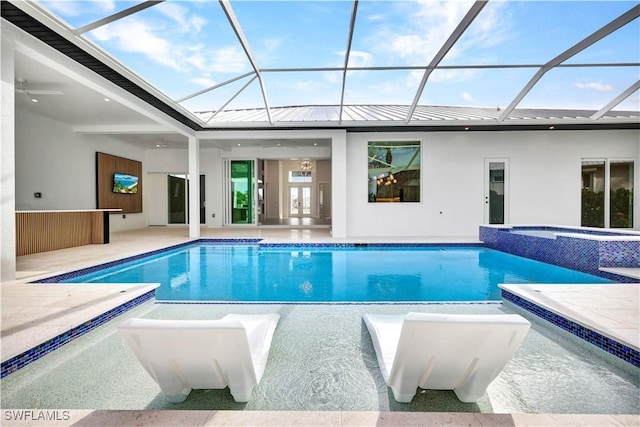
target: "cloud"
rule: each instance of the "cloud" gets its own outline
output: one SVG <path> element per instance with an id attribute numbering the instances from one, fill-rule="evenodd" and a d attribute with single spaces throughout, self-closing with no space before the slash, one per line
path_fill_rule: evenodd
<path id="1" fill-rule="evenodd" d="M 283 42 L 281 38 L 265 38 L 260 41 L 260 42 L 264 49 L 262 50 L 266 50 L 270 52 L 276 50 L 281 46 Z"/>
<path id="2" fill-rule="evenodd" d="M 240 46 L 228 46 L 215 49 L 207 49 L 204 44 L 193 44 L 190 39 L 179 36 L 171 37 L 171 31 L 166 28 L 166 23 L 159 23 L 130 16 L 126 21 L 116 21 L 93 31 L 91 35 L 101 42 L 115 44 L 116 49 L 126 52 L 143 55 L 153 62 L 183 73 L 222 72 L 240 73 L 247 70 L 248 61 Z M 175 20 L 184 22 L 185 26 L 180 28 L 192 28 L 196 19 L 178 15 L 182 12 L 176 12 Z M 182 8 L 172 9 L 177 11 Z"/>
<path id="3" fill-rule="evenodd" d="M 127 52 L 143 54 L 153 61 L 176 70 L 182 70 L 178 56 L 174 48 L 168 40 L 159 37 L 154 33 L 154 28 L 145 22 L 135 18 L 125 21 L 117 21 L 111 24 L 98 28 L 92 32 L 92 36 L 102 42 L 111 42 L 116 44 L 118 49 Z"/>
<path id="4" fill-rule="evenodd" d="M 266 68 L 271 64 L 278 60 L 277 54 L 280 53 L 279 50 L 283 43 L 283 38 L 278 38 L 273 37 L 269 38 L 264 38 L 259 41 L 260 47 L 254 54 L 256 54 L 256 58 L 258 62 L 262 66 Z"/>
<path id="5" fill-rule="evenodd" d="M 475 81 L 479 73 L 478 69 L 438 69 L 433 72 L 429 77 L 429 81 L 436 82 L 456 82 Z"/>
<path id="6" fill-rule="evenodd" d="M 216 83 L 215 81 L 209 78 L 205 77 L 200 77 L 198 78 L 192 78 L 188 80 L 190 82 L 195 84 L 206 88 L 214 86 Z"/>
<path id="7" fill-rule="evenodd" d="M 318 81 L 308 80 L 304 81 L 302 80 L 298 80 L 300 81 L 296 81 L 291 84 L 291 88 L 298 91 L 307 91 L 314 90 L 321 86 L 321 83 Z"/>
<path id="8" fill-rule="evenodd" d="M 211 62 L 206 65 L 206 71 L 229 72 L 239 73 L 247 70 L 248 59 L 246 57 L 244 51 L 237 47 L 231 46 L 213 50 L 207 52 L 212 58 Z"/>
<path id="9" fill-rule="evenodd" d="M 613 90 L 613 86 L 609 85 L 610 84 L 605 84 L 593 82 L 589 83 L 579 83 L 579 82 L 574 84 L 574 86 L 580 89 L 594 90 L 600 92 L 608 92 L 612 90 Z"/>
<path id="10" fill-rule="evenodd" d="M 366 45 L 375 54 L 373 62 L 380 62 L 376 59 L 385 57 L 384 63 L 404 63 L 410 65 L 425 65 L 429 63 L 469 10 L 473 2 L 465 1 L 418 0 L 417 2 L 395 2 L 396 11 L 389 14 L 388 19 L 370 21 L 373 28 Z M 460 39 L 448 53 L 446 57 L 447 61 L 462 55 L 468 55 L 479 49 L 494 46 L 509 38 L 512 25 L 509 20 L 508 2 L 494 2 L 484 8 Z"/>
<path id="11" fill-rule="evenodd" d="M 207 22 L 203 17 L 197 15 L 189 16 L 189 10 L 186 8 L 176 3 L 163 2 L 156 7 L 156 10 L 165 16 L 175 21 L 181 28 L 185 32 L 199 32 L 204 24 Z"/>
<path id="12" fill-rule="evenodd" d="M 379 21 L 384 20 L 384 15 L 382 14 L 375 14 L 367 17 L 367 20 L 372 21 Z"/>
<path id="13" fill-rule="evenodd" d="M 467 92 L 463 92 L 462 94 L 462 98 L 466 101 L 471 102 L 475 102 L 475 100 L 472 95 Z"/>
<path id="14" fill-rule="evenodd" d="M 58 1 L 40 1 L 43 5 L 55 13 L 62 17 L 71 17 L 78 16 L 89 13 L 110 14 L 115 11 L 115 0 L 98 0 L 76 1 L 60 0 Z"/>
<path id="15" fill-rule="evenodd" d="M 470 2 L 456 1 L 419 0 L 415 5 L 411 4 L 405 5 L 400 3 L 401 7 L 414 7 L 413 11 L 405 11 L 410 18 L 404 22 L 400 22 L 395 28 L 387 28 L 385 31 L 388 42 L 384 46 L 392 54 L 404 58 L 409 58 L 416 64 L 424 64 L 428 63 L 453 31 L 470 7 Z"/>
<path id="16" fill-rule="evenodd" d="M 365 67 L 370 66 L 373 62 L 373 56 L 371 53 L 360 51 L 350 51 L 348 67 Z M 340 57 L 344 57 L 344 52 L 340 53 Z"/>

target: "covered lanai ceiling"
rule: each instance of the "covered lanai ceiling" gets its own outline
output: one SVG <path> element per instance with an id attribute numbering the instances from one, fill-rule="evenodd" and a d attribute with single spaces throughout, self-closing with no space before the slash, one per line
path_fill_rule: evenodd
<path id="1" fill-rule="evenodd" d="M 640 3 L 636 1 L 314 1 L 108 1 L 104 0 L 10 2 L 80 47 L 90 46 L 104 53 L 107 65 L 146 83 L 143 89 L 199 128 L 294 126 L 318 126 L 497 125 L 543 123 L 638 123 L 640 115 Z"/>

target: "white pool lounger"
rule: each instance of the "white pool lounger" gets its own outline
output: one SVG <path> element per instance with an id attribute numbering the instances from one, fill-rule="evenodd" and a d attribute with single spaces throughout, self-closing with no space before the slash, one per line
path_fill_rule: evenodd
<path id="1" fill-rule="evenodd" d="M 418 388 L 440 390 L 453 390 L 461 402 L 475 402 L 483 396 L 488 386 L 499 374 L 521 344 L 528 332 L 531 323 L 517 314 L 479 315 L 412 313 L 405 315 L 379 315 L 365 314 L 363 318 L 371 336 L 383 378 L 393 392 L 396 401 L 408 403 L 412 400 Z"/>
<path id="2" fill-rule="evenodd" d="M 175 403 L 184 401 L 193 389 L 222 389 L 228 386 L 235 402 L 247 402 L 251 397 L 253 388 L 260 382 L 265 369 L 274 332 L 280 316 L 276 314 L 256 315 L 243 315 L 229 314 L 219 320 L 163 320 L 131 318 L 123 322 L 118 328 L 125 341 L 145 369 L 158 384 L 168 400 Z"/>

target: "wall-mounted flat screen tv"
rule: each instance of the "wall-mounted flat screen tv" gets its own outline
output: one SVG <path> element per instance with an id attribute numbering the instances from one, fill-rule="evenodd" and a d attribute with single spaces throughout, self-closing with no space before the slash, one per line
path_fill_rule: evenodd
<path id="1" fill-rule="evenodd" d="M 116 193 L 134 194 L 138 192 L 138 183 L 139 177 L 134 175 L 125 174 L 119 173 L 115 173 L 114 176 L 113 188 L 113 192 Z"/>

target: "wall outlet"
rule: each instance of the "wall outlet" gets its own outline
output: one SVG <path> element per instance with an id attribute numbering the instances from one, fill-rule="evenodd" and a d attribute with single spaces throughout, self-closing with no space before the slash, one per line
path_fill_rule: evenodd
<path id="1" fill-rule="evenodd" d="M 124 219 L 126 219 L 126 214 L 123 214 L 122 217 Z"/>
<path id="2" fill-rule="evenodd" d="M 216 216 L 216 214 L 214 213 L 212 213 L 212 218 L 215 218 Z"/>

